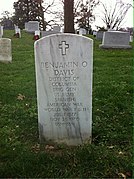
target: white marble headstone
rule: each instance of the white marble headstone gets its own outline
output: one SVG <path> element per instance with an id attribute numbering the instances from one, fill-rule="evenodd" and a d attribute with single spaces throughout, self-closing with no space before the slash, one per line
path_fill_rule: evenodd
<path id="1" fill-rule="evenodd" d="M 5 38 L 1 38 L 0 41 L 0 61 L 3 62 L 11 62 L 12 60 L 11 45 L 11 39 Z"/>
<path id="2" fill-rule="evenodd" d="M 133 42 L 133 37 L 134 36 L 130 35 L 130 42 Z"/>
<path id="3" fill-rule="evenodd" d="M 58 143 L 65 143 L 69 145 L 77 145 L 82 144 L 87 142 L 91 142 L 92 124 L 92 87 L 93 53 L 93 40 L 86 37 L 65 33 L 67 34 L 57 34 L 48 36 L 41 39 L 35 42 L 35 56 L 36 76 L 37 94 L 38 112 L 38 116 L 40 139 L 41 141 L 46 140 L 51 140 Z"/>

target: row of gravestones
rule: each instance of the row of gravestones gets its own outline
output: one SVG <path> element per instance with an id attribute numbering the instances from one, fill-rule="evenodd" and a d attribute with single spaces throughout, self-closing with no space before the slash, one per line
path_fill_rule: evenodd
<path id="1" fill-rule="evenodd" d="M 30 22 L 26 22 L 25 25 L 25 31 L 32 33 L 35 33 L 35 31 L 39 31 L 39 22 L 37 21 L 28 21 Z M 53 29 L 53 35 L 54 33 L 55 32 L 60 32 L 60 26 L 54 26 Z M 49 35 L 50 35 L 50 34 L 49 33 Z"/>
<path id="2" fill-rule="evenodd" d="M 113 31 L 112 29 L 112 31 L 102 32 L 103 31 L 98 31 L 95 38 L 103 40 L 101 46 L 100 44 L 100 48 L 131 48 L 130 44 L 129 46 L 129 42 L 131 38 L 131 37 L 128 32 Z M 29 32 L 35 32 L 35 40 L 39 39 L 40 35 L 39 26 L 39 22 L 37 21 L 30 21 L 26 23 L 25 24 L 25 30 Z M 60 27 L 58 26 L 54 26 L 52 31 L 41 31 L 41 37 L 46 37 L 44 36 L 60 33 Z M 80 28 L 79 33 L 81 35 L 86 33 L 85 29 Z"/>
<path id="3" fill-rule="evenodd" d="M 42 142 L 45 140 L 49 141 L 50 140 L 57 143 L 64 143 L 68 145 L 77 145 L 82 144 L 87 142 L 90 143 L 92 134 L 92 86 L 93 64 L 93 40 L 86 37 L 81 36 L 72 34 L 65 34 L 57 34 L 45 37 L 35 42 L 34 48 L 35 52 L 36 81 L 37 93 L 38 115 L 39 131 L 40 141 Z M 4 54 L 3 55 L 5 59 L 7 54 L 11 57 L 11 44 L 9 40 L 0 39 L 0 54 Z"/>
<path id="4" fill-rule="evenodd" d="M 40 36 L 39 26 L 39 22 L 37 21 L 28 21 L 30 22 L 26 22 L 25 25 L 25 31 L 32 33 L 36 33 L 34 34 Z M 49 35 L 60 33 L 61 33 L 61 29 L 60 26 L 56 25 L 57 26 L 53 26 L 53 30 L 45 31 L 41 31 L 41 37 L 43 37 Z M 79 35 L 86 35 L 86 30 L 82 28 L 80 28 L 79 31 Z"/>
<path id="5" fill-rule="evenodd" d="M 39 28 L 39 22 L 37 21 L 28 21 L 30 22 L 26 22 L 25 25 L 25 29 L 23 29 L 27 32 L 35 34 L 34 35 L 35 40 L 37 40 L 41 37 L 39 36 L 43 37 L 49 35 L 60 33 L 60 26 L 54 26 L 52 31 L 40 31 Z"/>

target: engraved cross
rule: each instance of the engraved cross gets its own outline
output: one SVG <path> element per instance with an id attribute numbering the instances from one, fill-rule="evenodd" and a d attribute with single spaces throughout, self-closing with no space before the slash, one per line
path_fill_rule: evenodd
<path id="1" fill-rule="evenodd" d="M 66 44 L 66 41 L 61 41 L 61 44 L 59 44 L 59 49 L 63 50 L 62 51 L 62 55 L 66 55 L 66 49 L 70 48 L 69 47 L 69 44 Z"/>

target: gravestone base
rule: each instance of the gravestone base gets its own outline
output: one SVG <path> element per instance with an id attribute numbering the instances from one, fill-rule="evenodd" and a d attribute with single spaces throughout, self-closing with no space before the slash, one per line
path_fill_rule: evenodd
<path id="1" fill-rule="evenodd" d="M 100 48 L 107 49 L 111 49 L 109 48 L 114 49 L 129 49 L 133 48 L 129 45 L 116 45 L 118 46 L 114 45 L 104 45 L 103 44 L 99 45 Z"/>
<path id="2" fill-rule="evenodd" d="M 39 139 L 41 144 L 48 143 L 46 144 L 51 144 L 55 145 L 60 144 L 71 146 L 74 146 L 86 144 L 91 144 L 92 138 L 92 136 L 90 132 L 91 132 L 91 128 L 90 127 L 92 126 L 89 126 L 89 131 L 87 131 L 87 133 L 80 134 L 82 135 L 80 136 L 79 137 L 80 131 L 77 132 L 79 133 L 77 137 L 76 136 L 75 132 L 73 136 L 72 135 L 70 130 L 70 135 L 66 136 L 64 131 L 62 131 L 66 129 L 59 130 L 61 129 L 59 127 L 58 131 L 59 129 L 58 133 L 60 134 L 58 138 L 56 133 L 56 135 L 55 135 L 52 133 L 51 133 L 45 129 L 43 125 L 40 122 L 39 124 Z M 60 127 L 63 128 L 63 126 Z M 67 127 L 66 128 L 67 130 Z"/>

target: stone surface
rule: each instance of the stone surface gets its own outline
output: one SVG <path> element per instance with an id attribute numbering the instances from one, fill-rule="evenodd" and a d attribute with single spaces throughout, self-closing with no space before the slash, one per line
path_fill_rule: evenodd
<path id="1" fill-rule="evenodd" d="M 33 33 L 34 33 L 34 32 L 39 30 L 39 22 L 37 21 L 30 21 L 26 24 L 25 25 L 26 31 Z"/>
<path id="2" fill-rule="evenodd" d="M 79 31 L 79 35 L 86 35 L 86 30 L 84 28 L 80 28 Z"/>
<path id="3" fill-rule="evenodd" d="M 11 39 L 5 38 L 1 38 L 0 41 L 0 61 L 3 62 L 11 62 L 12 61 L 11 46 Z"/>
<path id="4" fill-rule="evenodd" d="M 53 31 L 41 31 L 41 37 L 45 37 L 49 35 L 60 33 L 61 32 Z"/>
<path id="5" fill-rule="evenodd" d="M 28 29 L 28 22 L 25 22 L 25 29 L 23 29 L 27 31 Z"/>
<path id="6" fill-rule="evenodd" d="M 104 32 L 103 40 L 101 46 L 100 44 L 100 48 L 119 48 L 123 49 L 121 48 L 125 49 L 130 48 L 132 47 L 129 45 L 130 38 L 130 34 L 128 32 L 114 31 L 106 31 L 108 32 Z"/>
<path id="7" fill-rule="evenodd" d="M 3 21 L 3 25 L 4 27 L 3 28 L 7 30 L 13 30 L 14 29 L 14 25 L 12 21 L 13 20 L 5 19 Z"/>
<path id="8" fill-rule="evenodd" d="M 53 31 L 58 32 L 60 32 L 60 26 L 53 26 Z"/>
<path id="9" fill-rule="evenodd" d="M 103 38 L 104 31 L 98 31 L 96 34 L 96 39 L 98 40 L 102 40 Z"/>
<path id="10" fill-rule="evenodd" d="M 97 33 L 96 31 L 93 31 L 93 36 L 96 37 Z"/>
<path id="11" fill-rule="evenodd" d="M 64 33 L 66 34 L 57 34 L 48 36 L 41 39 L 35 42 L 35 54 L 36 76 L 37 93 L 38 111 L 39 130 L 40 136 L 40 140 L 43 141 L 44 139 L 53 141 L 59 143 L 65 143 L 69 145 L 77 145 L 88 142 L 91 142 L 92 124 L 92 75 L 93 53 L 93 41 L 89 38 L 77 35 L 70 34 Z"/>

